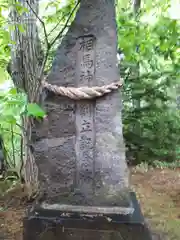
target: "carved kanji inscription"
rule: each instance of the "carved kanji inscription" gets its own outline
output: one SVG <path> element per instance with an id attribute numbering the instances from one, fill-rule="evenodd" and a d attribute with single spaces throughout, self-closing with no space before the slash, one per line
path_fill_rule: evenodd
<path id="1" fill-rule="evenodd" d="M 76 109 L 76 160 L 76 182 L 78 190 L 88 199 L 90 196 L 92 197 L 94 189 L 94 164 L 95 158 L 94 154 L 95 148 L 95 137 L 94 114 L 94 108 L 93 101 L 81 101 L 77 102 Z M 76 74 L 76 81 L 78 86 L 91 86 L 95 84 L 95 39 L 92 37 L 82 37 L 84 38 L 79 38 L 77 43 L 78 45 L 77 59 Z"/>

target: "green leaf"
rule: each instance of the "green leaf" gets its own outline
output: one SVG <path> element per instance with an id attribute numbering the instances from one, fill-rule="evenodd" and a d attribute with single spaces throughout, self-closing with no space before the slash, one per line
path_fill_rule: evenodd
<path id="1" fill-rule="evenodd" d="M 24 24 L 18 24 L 17 26 L 20 32 L 23 33 L 25 32 L 25 26 L 22 25 Z"/>
<path id="2" fill-rule="evenodd" d="M 18 3 L 14 4 L 15 7 L 19 15 L 23 15 L 21 14 L 26 13 L 28 12 L 28 9 L 26 8 L 21 4 L 17 2 Z"/>
<path id="3" fill-rule="evenodd" d="M 15 117 L 11 115 L 7 115 L 4 117 L 6 122 L 14 125 L 14 123 L 15 125 L 17 121 Z"/>
<path id="4" fill-rule="evenodd" d="M 4 69 L 0 67 L 0 83 L 3 83 L 4 82 L 6 78 L 6 74 Z"/>
<path id="5" fill-rule="evenodd" d="M 15 88 L 11 88 L 8 93 L 14 95 L 18 94 L 17 93 L 17 89 Z"/>
<path id="6" fill-rule="evenodd" d="M 44 110 L 39 106 L 35 103 L 29 103 L 27 106 L 27 113 L 30 117 L 30 115 L 36 117 L 44 117 L 46 114 Z"/>

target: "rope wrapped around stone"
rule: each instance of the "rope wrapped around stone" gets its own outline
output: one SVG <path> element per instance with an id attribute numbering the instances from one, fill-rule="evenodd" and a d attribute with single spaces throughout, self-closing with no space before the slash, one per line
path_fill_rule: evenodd
<path id="1" fill-rule="evenodd" d="M 110 83 L 112 84 L 100 86 L 87 87 L 66 87 L 49 84 L 48 82 L 44 81 L 42 83 L 42 87 L 57 95 L 65 96 L 73 100 L 74 100 L 93 99 L 99 97 L 101 97 L 106 94 L 110 93 L 115 90 L 119 89 L 122 85 L 122 83 L 121 81 Z"/>

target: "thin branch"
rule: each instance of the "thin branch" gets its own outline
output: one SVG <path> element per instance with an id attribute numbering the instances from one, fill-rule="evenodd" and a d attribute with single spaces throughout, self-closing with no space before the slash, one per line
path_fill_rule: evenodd
<path id="1" fill-rule="evenodd" d="M 78 0 L 75 6 L 69 15 L 69 16 L 63 28 L 60 32 L 54 39 L 53 41 L 52 39 L 52 43 L 51 41 L 50 46 L 54 45 L 54 44 L 57 40 L 63 33 L 67 27 L 69 22 L 71 18 L 78 6 L 80 2 L 80 0 Z"/>
<path id="2" fill-rule="evenodd" d="M 70 14 L 67 13 L 63 15 L 56 25 L 52 28 L 48 34 L 49 37 L 53 31 L 60 25 L 62 24 L 60 24 L 64 17 L 68 16 Z M 64 24 L 63 25 L 64 27 Z"/>
<path id="3" fill-rule="evenodd" d="M 20 165 L 20 171 L 19 172 L 22 184 L 24 181 L 23 171 L 24 167 L 24 158 L 23 143 L 23 137 L 21 137 L 20 146 L 20 162 L 21 160 Z"/>
<path id="4" fill-rule="evenodd" d="M 28 0 L 26 2 L 29 7 L 35 16 L 40 22 L 43 28 L 44 33 L 45 37 L 46 45 L 48 50 L 50 48 L 50 44 L 48 40 L 48 36 L 45 25 L 44 21 L 40 18 L 36 12 L 37 11 L 33 11 L 35 10 L 33 9 L 28 1 Z"/>
<path id="5" fill-rule="evenodd" d="M 11 162 L 11 158 L 8 152 L 8 151 L 5 146 L 3 142 L 3 147 L 5 154 L 5 158 L 4 158 L 6 166 L 5 164 L 5 167 L 10 167 L 14 164 Z"/>
<path id="6" fill-rule="evenodd" d="M 39 78 L 41 79 L 44 68 L 48 57 L 50 48 L 52 47 L 57 40 L 63 33 L 67 27 L 69 22 L 71 18 L 78 6 L 80 2 L 80 0 L 78 0 L 75 6 L 69 15 L 69 16 L 63 28 L 60 32 L 54 39 L 54 40 L 51 41 L 51 43 L 49 43 L 48 38 L 49 34 L 51 34 L 52 30 L 51 31 L 48 35 L 47 33 L 44 21 L 43 21 L 33 9 L 28 1 L 28 0 L 26 2 L 29 7 L 35 16 L 39 21 L 41 24 L 42 25 L 45 37 L 46 46 L 47 46 L 46 52 L 43 63 L 42 64 L 42 65 Z M 54 29 L 60 24 L 58 23 L 55 27 Z"/>
<path id="7" fill-rule="evenodd" d="M 7 128 L 0 127 L 1 130 L 2 128 L 2 130 L 7 132 L 11 132 L 12 131 Z M 14 134 L 20 136 L 21 137 L 23 135 L 19 134 L 21 133 L 13 132 Z"/>
<path id="8" fill-rule="evenodd" d="M 71 18 L 78 6 L 80 2 L 80 0 L 78 0 L 75 6 L 69 15 L 69 16 L 63 28 L 55 38 L 50 42 L 49 43 L 48 36 L 45 25 L 44 21 L 39 17 L 35 10 L 33 10 L 33 9 L 28 1 L 29 0 L 26 0 L 26 2 L 30 9 L 41 24 L 43 28 L 45 38 L 46 46 L 46 52 L 40 69 L 39 73 L 37 77 L 38 82 L 39 80 L 39 85 L 35 91 L 34 96 L 36 96 L 39 91 L 40 87 L 41 87 L 41 83 L 44 73 L 44 68 L 45 68 L 49 53 L 49 52 L 51 48 L 60 36 L 62 36 L 63 33 L 67 27 Z M 35 100 L 34 98 L 33 100 Z"/>
<path id="9" fill-rule="evenodd" d="M 22 130 L 24 130 L 22 131 L 26 134 L 27 133 L 26 129 L 22 126 L 20 124 L 16 123 L 15 125 L 17 126 Z"/>
<path id="10" fill-rule="evenodd" d="M 11 138 L 12 152 L 13 163 L 13 167 L 17 166 L 16 165 L 16 161 L 15 152 L 14 139 L 13 125 L 11 123 Z"/>

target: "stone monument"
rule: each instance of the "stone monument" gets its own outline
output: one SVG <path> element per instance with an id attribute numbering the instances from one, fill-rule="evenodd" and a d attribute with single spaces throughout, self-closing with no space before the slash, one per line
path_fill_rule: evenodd
<path id="1" fill-rule="evenodd" d="M 32 208 L 24 222 L 25 229 L 24 240 L 34 239 L 51 240 L 60 239 L 108 239 L 150 239 L 143 224 L 137 228 L 138 224 L 144 221 L 138 216 L 140 212 L 133 202 L 134 195 L 130 192 L 127 165 L 125 159 L 125 152 L 122 133 L 121 111 L 122 107 L 120 92 L 116 90 L 99 97 L 88 99 L 73 100 L 67 97 L 60 96 L 46 89 L 46 98 L 44 104 L 48 116 L 47 121 L 36 126 L 33 135 L 34 150 L 36 162 L 39 173 L 39 183 L 41 198 L 36 206 Z M 114 0 L 82 0 L 75 19 L 57 50 L 51 71 L 48 77 L 48 82 L 52 85 L 67 87 L 84 87 L 103 86 L 119 81 L 117 62 L 117 41 Z M 132 237 L 136 233 L 140 234 L 136 238 Z M 135 225 L 131 226 L 132 221 Z M 129 223 L 129 226 L 124 225 Z"/>

